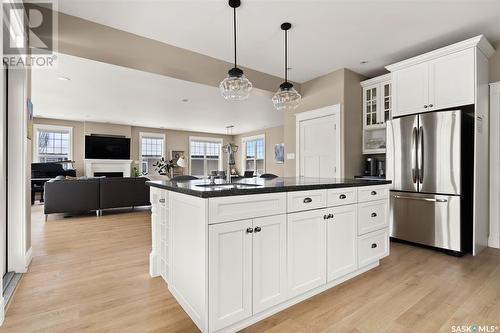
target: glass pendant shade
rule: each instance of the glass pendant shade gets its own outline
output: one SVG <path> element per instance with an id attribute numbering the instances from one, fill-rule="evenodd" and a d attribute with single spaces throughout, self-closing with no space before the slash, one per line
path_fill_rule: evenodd
<path id="1" fill-rule="evenodd" d="M 237 68 L 233 68 L 228 72 L 228 76 L 221 82 L 219 86 L 221 94 L 226 100 L 239 101 L 247 99 L 249 96 L 253 86 L 252 84 L 246 77 L 241 70 Z"/>
<path id="2" fill-rule="evenodd" d="M 292 84 L 288 82 L 283 82 L 285 83 L 281 84 L 279 90 L 275 94 L 272 99 L 275 108 L 280 111 L 282 110 L 286 111 L 295 109 L 299 104 L 301 99 L 301 95 L 294 89 Z"/>

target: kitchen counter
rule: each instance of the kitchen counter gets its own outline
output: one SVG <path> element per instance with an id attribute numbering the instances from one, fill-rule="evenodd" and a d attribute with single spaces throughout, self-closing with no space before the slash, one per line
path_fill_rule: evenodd
<path id="1" fill-rule="evenodd" d="M 300 178 L 290 177 L 288 178 L 262 179 L 263 178 L 246 178 L 235 181 L 231 185 L 227 184 L 222 180 L 217 180 L 215 185 L 210 186 L 209 180 L 198 180 L 178 182 L 174 181 L 148 181 L 147 185 L 167 190 L 204 198 L 270 193 L 325 189 L 384 185 L 392 183 L 387 180 L 347 179 L 307 178 Z"/>
<path id="2" fill-rule="evenodd" d="M 249 177 L 227 185 L 220 179 L 212 186 L 207 179 L 184 182 L 166 181 L 149 181 L 152 207 L 151 223 L 152 241 L 150 260 L 150 273 L 152 277 L 161 276 L 167 284 L 169 291 L 201 331 L 205 333 L 235 332 L 378 266 L 381 259 L 389 255 L 389 180 L 288 178 L 262 179 Z"/>

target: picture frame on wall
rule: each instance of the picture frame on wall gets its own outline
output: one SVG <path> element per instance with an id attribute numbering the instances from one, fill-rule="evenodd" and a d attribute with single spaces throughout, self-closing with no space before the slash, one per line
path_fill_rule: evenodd
<path id="1" fill-rule="evenodd" d="M 281 144 L 275 144 L 274 149 L 274 155 L 275 163 L 279 164 L 283 164 L 284 162 L 284 143 L 279 143 Z"/>

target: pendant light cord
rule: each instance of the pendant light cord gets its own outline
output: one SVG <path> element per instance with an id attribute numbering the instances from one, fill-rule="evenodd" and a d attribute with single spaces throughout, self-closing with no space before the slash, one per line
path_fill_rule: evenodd
<path id="1" fill-rule="evenodd" d="M 234 36 L 234 67 L 237 68 L 237 47 L 236 42 L 237 44 L 237 38 L 236 33 L 237 35 L 236 28 L 236 8 L 233 8 L 233 18 Z"/>
<path id="2" fill-rule="evenodd" d="M 289 82 L 287 80 L 287 70 L 288 66 L 287 51 L 287 31 L 289 30 L 285 30 L 285 67 L 284 72 L 285 82 Z"/>

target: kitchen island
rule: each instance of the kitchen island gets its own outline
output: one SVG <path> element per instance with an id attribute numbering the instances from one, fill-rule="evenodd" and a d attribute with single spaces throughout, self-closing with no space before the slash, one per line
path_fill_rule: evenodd
<path id="1" fill-rule="evenodd" d="M 207 179 L 184 182 L 166 181 L 147 182 L 151 187 L 152 219 L 152 251 L 150 255 L 150 276 L 162 276 L 172 294 L 202 332 L 235 332 L 379 265 L 379 260 L 389 254 L 389 220 L 388 215 L 389 181 L 347 179 L 277 178 L 270 180 L 251 178 L 228 184 L 220 182 L 212 185 Z"/>

